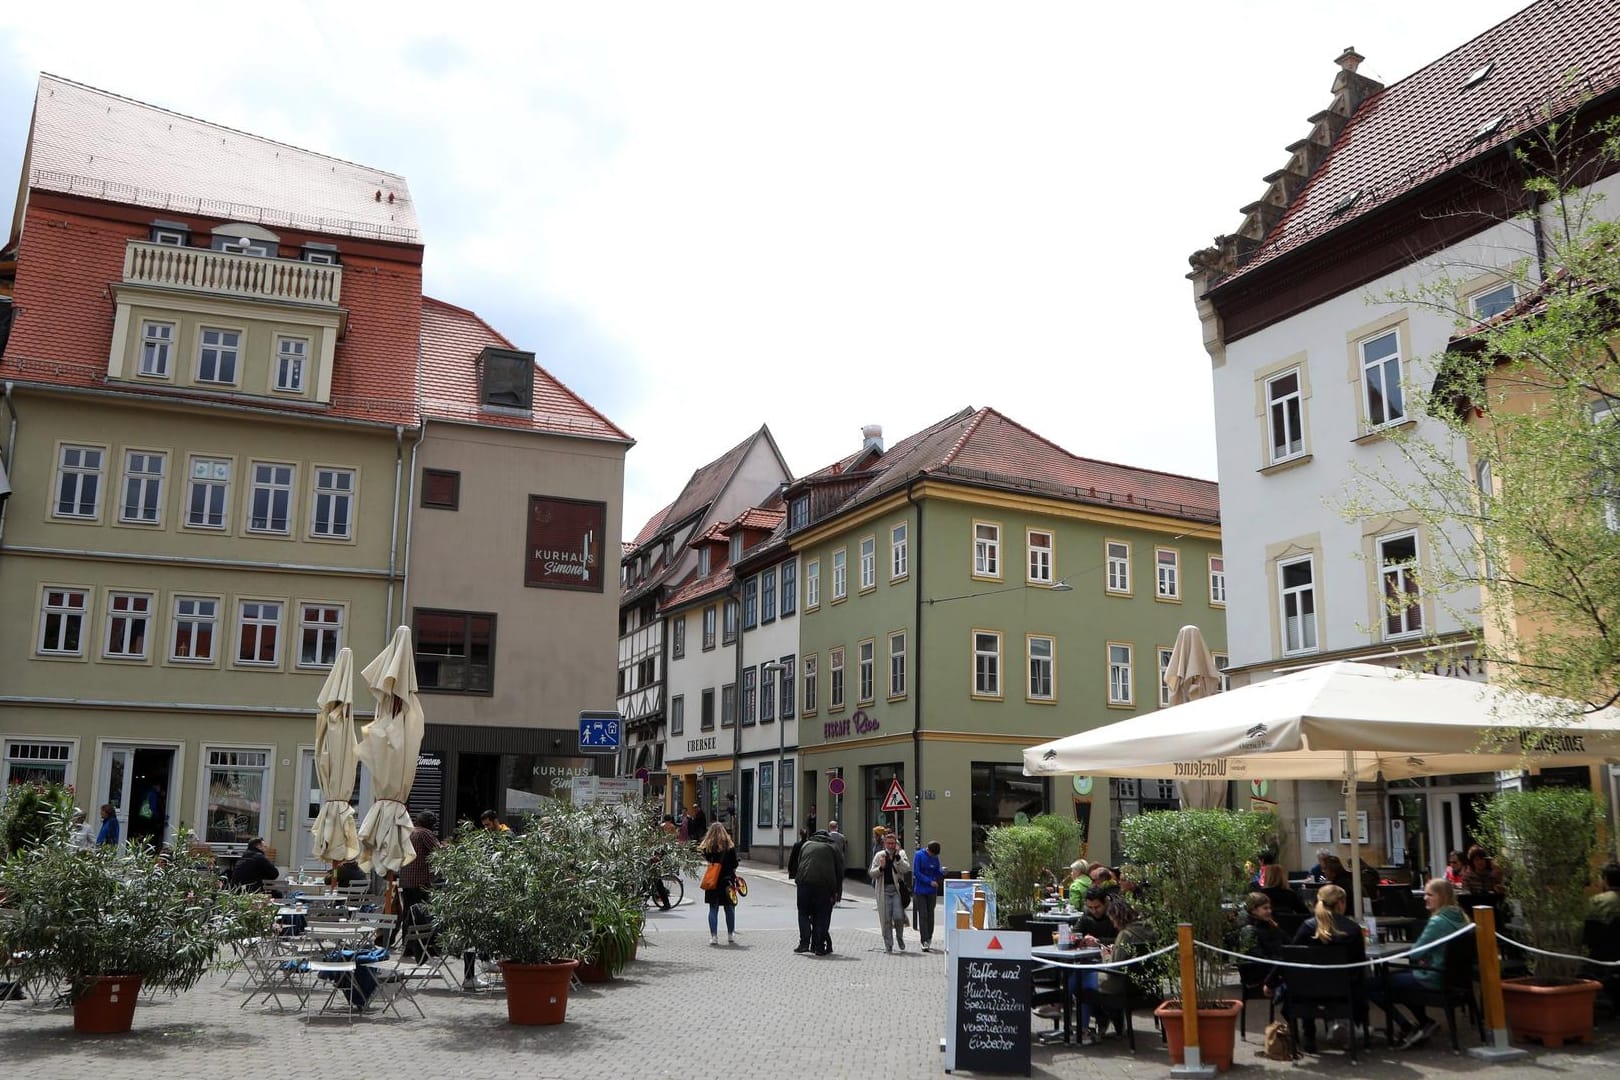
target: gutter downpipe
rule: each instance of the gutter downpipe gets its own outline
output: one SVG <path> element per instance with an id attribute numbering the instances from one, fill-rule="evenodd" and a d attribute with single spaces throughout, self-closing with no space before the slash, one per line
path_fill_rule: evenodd
<path id="1" fill-rule="evenodd" d="M 396 457 L 388 571 L 388 584 L 385 614 L 385 635 L 391 627 L 395 586 L 395 577 L 397 556 L 403 457 L 403 425 L 395 425 Z"/>
<path id="2" fill-rule="evenodd" d="M 741 749 L 744 706 L 743 687 L 744 659 L 743 652 L 744 632 L 742 598 L 743 584 L 734 562 L 731 567 L 733 578 L 728 594 L 735 597 L 736 611 L 735 664 L 734 685 L 733 748 L 731 776 L 731 792 L 734 804 L 739 807 L 739 819 L 734 823 L 738 835 L 731 838 L 741 854 L 751 854 L 751 843 L 743 846 L 744 823 L 741 819 Z M 724 606 L 721 608 L 721 632 L 724 632 Z"/>
<path id="3" fill-rule="evenodd" d="M 405 531 L 403 547 L 403 568 L 398 575 L 401 583 L 400 598 L 400 618 L 402 622 L 407 620 L 408 612 L 409 564 L 414 516 L 417 473 L 416 464 L 419 450 L 427 435 L 427 422 L 425 417 L 419 417 L 420 428 L 418 437 L 413 444 L 410 456 L 410 475 L 407 485 L 407 497 L 405 519 Z M 392 623 L 385 628 L 386 634 L 392 632 Z"/>
<path id="4" fill-rule="evenodd" d="M 923 845 L 921 737 L 922 726 L 924 681 L 921 676 L 923 672 L 923 599 L 924 595 L 923 562 L 923 504 L 914 498 L 914 490 L 919 477 L 914 477 L 907 485 L 907 502 L 916 507 L 916 540 L 913 559 L 915 571 L 913 586 L 914 590 L 915 662 L 913 666 L 916 672 L 913 700 L 913 770 L 912 787 L 914 802 L 915 851 Z"/>
<path id="5" fill-rule="evenodd" d="M 14 454 L 18 421 L 13 395 L 14 381 L 6 380 L 3 385 L 3 399 L 10 417 L 4 459 L 6 469 L 14 488 L 16 474 Z M 0 537 L 3 537 L 7 506 L 10 499 L 0 500 Z"/>

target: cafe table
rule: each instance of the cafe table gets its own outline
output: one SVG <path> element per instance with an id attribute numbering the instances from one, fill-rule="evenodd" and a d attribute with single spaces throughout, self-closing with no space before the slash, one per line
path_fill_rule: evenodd
<path id="1" fill-rule="evenodd" d="M 1031 949 L 1031 956 L 1044 968 L 1057 970 L 1063 1010 L 1061 1040 L 1065 1044 L 1073 1042 L 1074 1013 L 1074 995 L 1070 987 L 1070 975 L 1079 974 L 1059 965 L 1097 963 L 1101 958 L 1101 949 L 1094 947 L 1074 947 L 1040 946 Z M 1050 1033 L 1042 1033 L 1043 1040 L 1047 1038 Z"/>

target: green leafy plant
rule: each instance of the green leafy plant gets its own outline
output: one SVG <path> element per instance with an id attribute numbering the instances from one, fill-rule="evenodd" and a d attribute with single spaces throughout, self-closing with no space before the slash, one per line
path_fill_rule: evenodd
<path id="1" fill-rule="evenodd" d="M 1073 817 L 1052 813 L 1043 813 L 1031 819 L 1029 825 L 1043 829 L 1053 836 L 1054 844 L 1053 856 L 1046 868 L 1050 878 L 1050 883 L 1055 885 L 1063 880 L 1071 864 L 1079 858 L 1085 838 L 1084 829 L 1080 822 Z"/>
<path id="2" fill-rule="evenodd" d="M 1225 944 L 1232 920 L 1222 903 L 1242 897 L 1248 884 L 1243 865 L 1261 846 L 1268 829 L 1273 825 L 1269 815 L 1218 809 L 1185 809 L 1177 811 L 1143 813 L 1125 818 L 1119 827 L 1125 859 L 1139 868 L 1147 882 L 1147 916 L 1160 942 L 1174 941 L 1177 923 L 1191 923 L 1195 940 L 1219 946 Z M 1196 994 L 1201 1007 L 1213 1005 L 1223 994 L 1225 959 L 1205 950 L 1195 950 Z M 1166 973 L 1177 982 L 1179 969 L 1173 952 L 1166 955 Z"/>
<path id="3" fill-rule="evenodd" d="M 160 858 L 146 845 L 129 842 L 121 852 L 110 845 L 86 851 L 75 849 L 68 812 L 57 812 L 43 838 L 13 855 L 0 869 L 0 882 L 7 899 L 0 925 L 0 944 L 19 960 L 21 977 L 60 980 L 70 1001 L 78 1001 L 101 975 L 137 975 L 147 987 L 177 992 L 194 986 L 226 942 L 265 932 L 274 921 L 274 906 L 261 897 L 220 889 L 210 857 L 190 853 L 190 835 L 182 830 L 174 853 Z"/>
<path id="4" fill-rule="evenodd" d="M 1558 984 L 1573 981 L 1582 965 L 1578 957 L 1582 952 L 1582 931 L 1588 905 L 1586 893 L 1600 845 L 1599 827 L 1604 813 L 1598 798 L 1586 789 L 1554 787 L 1531 791 L 1502 792 L 1480 802 L 1480 837 L 1496 854 L 1497 865 L 1504 871 L 1507 892 L 1524 918 L 1529 945 L 1565 956 L 1558 957 L 1529 954 L 1529 962 L 1537 983 Z"/>
<path id="5" fill-rule="evenodd" d="M 1035 886 L 1043 881 L 1054 861 L 1056 844 L 1053 833 L 1044 828 L 1031 824 L 992 827 L 986 834 L 985 845 L 989 858 L 983 874 L 995 890 L 997 912 L 1003 923 L 1011 916 L 1032 913 L 1034 906 L 1033 894 Z"/>
<path id="6" fill-rule="evenodd" d="M 25 781 L 10 784 L 0 796 L 0 857 L 9 857 L 44 840 L 52 830 L 54 819 L 72 814 L 74 794 L 72 787 L 58 784 Z"/>

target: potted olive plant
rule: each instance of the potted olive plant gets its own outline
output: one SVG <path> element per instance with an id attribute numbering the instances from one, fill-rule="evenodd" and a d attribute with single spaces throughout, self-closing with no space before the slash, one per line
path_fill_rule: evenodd
<path id="1" fill-rule="evenodd" d="M 1147 883 L 1148 910 L 1146 914 L 1161 944 L 1175 941 L 1177 924 L 1190 923 L 1194 940 L 1219 946 L 1226 942 L 1231 921 L 1222 903 L 1242 897 L 1246 888 L 1245 859 L 1250 859 L 1274 824 L 1269 815 L 1218 809 L 1184 809 L 1179 811 L 1142 813 L 1123 820 L 1119 829 L 1125 858 L 1139 868 Z M 1244 1003 L 1231 997 L 1225 986 L 1224 958 L 1204 950 L 1195 950 L 1195 988 L 1202 1060 L 1224 1072 L 1231 1067 L 1237 1016 Z M 1163 1025 L 1173 1064 L 1184 1061 L 1182 988 L 1155 1011 Z M 1166 966 L 1171 982 L 1179 988 L 1179 968 L 1172 953 Z"/>
<path id="2" fill-rule="evenodd" d="M 1602 983 L 1580 977 L 1584 922 L 1588 906 L 1587 893 L 1600 845 L 1599 826 L 1603 816 L 1601 804 L 1591 791 L 1578 788 L 1545 788 L 1535 791 L 1501 792 L 1480 803 L 1480 837 L 1496 854 L 1497 865 L 1504 871 L 1507 894 L 1523 917 L 1525 938 L 1540 952 L 1528 954 L 1532 975 L 1502 982 L 1509 1030 L 1516 1036 L 1537 1038 L 1547 1046 L 1560 1046 L 1565 1040 L 1591 1041 L 1594 1002 Z"/>
<path id="3" fill-rule="evenodd" d="M 12 855 L 0 869 L 0 882 L 8 898 L 0 922 L 0 945 L 14 957 L 16 978 L 58 983 L 74 1007 L 74 1027 L 81 1032 L 109 1033 L 130 1031 L 138 991 L 144 987 L 179 992 L 195 985 L 227 942 L 267 931 L 275 912 L 262 898 L 220 889 L 210 858 L 190 854 L 189 836 L 182 830 L 175 854 L 160 856 L 141 844 L 80 850 L 73 844 L 68 813 L 56 813 L 47 835 Z"/>
<path id="4" fill-rule="evenodd" d="M 993 827 L 986 833 L 985 844 L 989 859 L 983 876 L 994 887 L 998 915 L 1004 926 L 1027 925 L 1034 908 L 1034 891 L 1045 879 L 1054 860 L 1057 843 L 1052 832 L 1033 824 L 1015 825 Z"/>
<path id="5" fill-rule="evenodd" d="M 1047 884 L 1056 885 L 1061 883 L 1073 862 L 1080 857 L 1085 838 L 1084 827 L 1073 816 L 1054 813 L 1043 813 L 1029 820 L 1032 826 L 1043 829 L 1053 836 L 1054 844 L 1053 856 L 1046 869 Z"/>

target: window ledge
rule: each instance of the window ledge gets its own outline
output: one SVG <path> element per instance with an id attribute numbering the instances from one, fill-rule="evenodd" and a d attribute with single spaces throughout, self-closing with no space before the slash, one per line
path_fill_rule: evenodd
<path id="1" fill-rule="evenodd" d="M 1410 418 L 1373 429 L 1351 440 L 1354 445 L 1364 445 L 1373 444 L 1384 440 L 1391 432 L 1415 429 L 1417 420 Z"/>
<path id="2" fill-rule="evenodd" d="M 1311 453 L 1307 452 L 1296 456 L 1263 466 L 1257 471 L 1262 475 L 1268 476 L 1288 471 L 1295 468 L 1302 467 L 1310 463 L 1315 456 Z"/>

